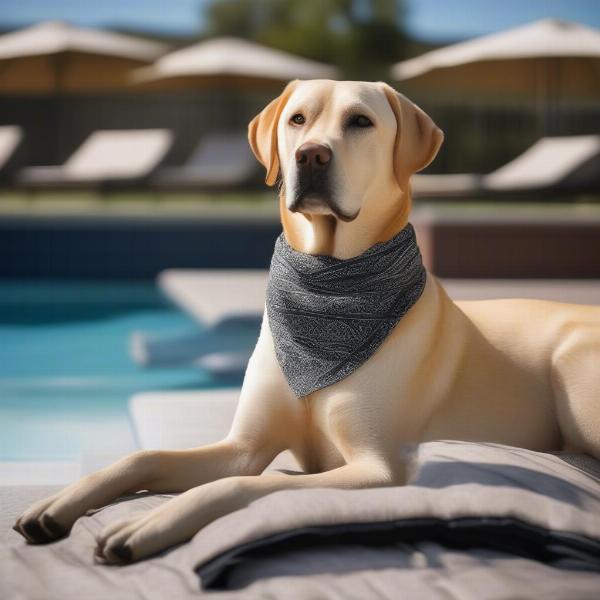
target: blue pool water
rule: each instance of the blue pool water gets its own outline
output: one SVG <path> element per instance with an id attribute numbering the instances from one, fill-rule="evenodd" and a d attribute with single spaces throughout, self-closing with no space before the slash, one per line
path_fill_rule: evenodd
<path id="1" fill-rule="evenodd" d="M 127 401 L 136 391 L 214 387 L 219 383 L 197 367 L 140 368 L 129 358 L 128 340 L 132 330 L 182 332 L 197 330 L 199 326 L 167 301 L 153 283 L 87 282 L 21 282 L 0 282 L 0 461 L 28 461 L 81 460 L 82 456 L 97 454 L 117 454 L 131 450 L 134 446 L 127 410 Z"/>

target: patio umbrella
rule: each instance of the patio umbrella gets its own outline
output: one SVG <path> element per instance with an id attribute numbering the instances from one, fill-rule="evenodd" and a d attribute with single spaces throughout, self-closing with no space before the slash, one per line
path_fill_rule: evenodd
<path id="1" fill-rule="evenodd" d="M 128 87 L 128 75 L 131 69 L 150 63 L 167 50 L 165 44 L 140 39 L 135 37 L 106 31 L 75 27 L 63 22 L 49 21 L 0 36 L 0 93 L 41 93 L 71 91 L 116 89 Z"/>
<path id="2" fill-rule="evenodd" d="M 335 67 L 296 56 L 288 53 L 234 37 L 222 37 L 207 40 L 167 54 L 156 61 L 153 65 L 135 70 L 132 74 L 133 81 L 158 89 L 234 88 L 233 89 L 276 87 L 292 79 L 334 78 L 338 75 Z"/>
<path id="3" fill-rule="evenodd" d="M 438 49 L 396 64 L 392 68 L 392 78 L 407 83 L 410 87 L 432 92 L 493 97 L 504 100 L 512 98 L 530 98 L 535 101 L 545 130 L 554 116 L 559 101 L 569 99 L 600 99 L 600 31 L 576 23 L 552 19 L 545 19 L 527 25 Z"/>

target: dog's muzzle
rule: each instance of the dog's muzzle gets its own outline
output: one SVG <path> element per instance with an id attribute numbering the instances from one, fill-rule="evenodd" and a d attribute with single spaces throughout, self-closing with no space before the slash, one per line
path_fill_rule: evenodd
<path id="1" fill-rule="evenodd" d="M 291 212 L 308 212 L 326 214 L 330 213 L 344 221 L 352 221 L 356 216 L 345 215 L 334 202 L 332 195 L 330 176 L 330 167 L 333 156 L 331 149 L 325 145 L 312 142 L 308 142 L 301 145 L 296 151 L 295 155 L 297 172 L 296 183 L 292 203 L 288 207 Z"/>

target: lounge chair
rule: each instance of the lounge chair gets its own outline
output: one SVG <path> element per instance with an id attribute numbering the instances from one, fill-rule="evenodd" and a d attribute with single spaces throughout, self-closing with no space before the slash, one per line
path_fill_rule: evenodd
<path id="1" fill-rule="evenodd" d="M 54 166 L 38 166 L 22 169 L 18 174 L 18 180 L 21 185 L 28 187 L 81 187 L 117 184 L 137 183 L 148 177 L 161 161 L 172 144 L 173 134 L 167 129 L 149 129 L 147 130 L 105 130 L 92 133 L 71 156 L 64 165 Z"/>
<path id="2" fill-rule="evenodd" d="M 0 126 L 0 180 L 4 181 L 10 179 L 14 169 L 11 168 L 12 160 L 23 138 L 23 130 L 18 126 Z"/>
<path id="3" fill-rule="evenodd" d="M 213 326 L 184 333 L 174 332 L 157 334 L 152 332 L 134 331 L 130 337 L 130 355 L 135 362 L 141 366 L 178 366 L 184 364 L 191 364 L 205 368 L 213 374 L 227 377 L 243 375 L 246 366 L 259 334 L 262 317 L 258 314 L 243 316 L 227 316 Z"/>
<path id="4" fill-rule="evenodd" d="M 200 322 L 209 325 L 213 325 L 227 316 L 261 315 L 264 309 L 268 271 L 259 269 L 236 270 L 169 269 L 160 273 L 158 277 L 158 283 L 163 292 L 180 307 Z"/>
<path id="5" fill-rule="evenodd" d="M 522 154 L 502 167 L 487 175 L 467 174 L 427 175 L 414 175 L 412 179 L 412 188 L 414 196 L 427 197 L 454 197 L 522 193 L 534 191 L 550 191 L 587 190 L 600 188 L 600 135 L 586 135 L 582 136 L 556 137 L 542 138 Z"/>
<path id="6" fill-rule="evenodd" d="M 161 366 L 193 363 L 207 370 L 217 377 L 239 377 L 243 374 L 259 333 L 264 306 L 267 277 L 268 273 L 264 270 L 213 270 L 174 269 L 163 271 L 158 278 L 158 283 L 162 290 L 173 302 L 199 322 L 205 328 L 192 332 L 157 333 L 136 331 L 130 337 L 129 352 L 132 359 L 141 366 Z"/>
<path id="7" fill-rule="evenodd" d="M 161 188 L 198 188 L 214 190 L 221 189 L 225 190 L 244 187 L 259 183 L 261 171 L 260 166 L 253 155 L 248 142 L 246 132 L 238 133 L 222 133 L 208 134 L 202 139 L 184 166 L 175 167 L 166 167 L 160 170 L 153 178 L 152 183 Z"/>

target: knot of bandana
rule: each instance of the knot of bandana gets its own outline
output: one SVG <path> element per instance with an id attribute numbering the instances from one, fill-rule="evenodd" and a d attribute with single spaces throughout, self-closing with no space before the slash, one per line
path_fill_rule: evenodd
<path id="1" fill-rule="evenodd" d="M 393 238 L 386 242 L 376 244 L 357 257 L 342 259 L 299 252 L 290 247 L 283 233 L 276 239 L 267 288 L 266 310 L 277 359 L 290 387 L 297 397 L 302 397 L 345 378 L 371 357 L 393 328 L 419 298 L 425 286 L 426 276 L 413 228 L 410 223 Z"/>

